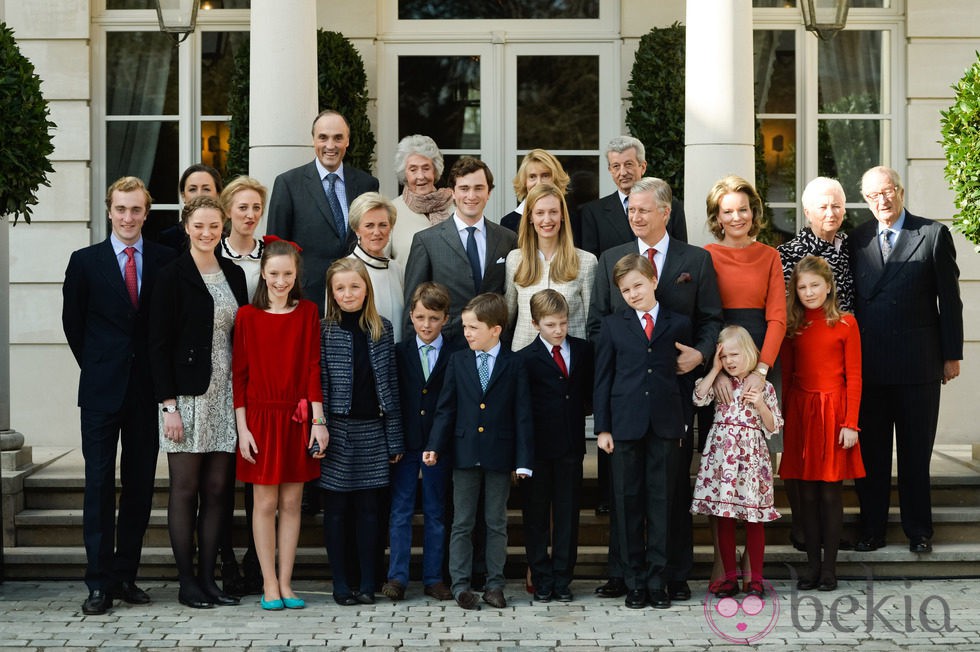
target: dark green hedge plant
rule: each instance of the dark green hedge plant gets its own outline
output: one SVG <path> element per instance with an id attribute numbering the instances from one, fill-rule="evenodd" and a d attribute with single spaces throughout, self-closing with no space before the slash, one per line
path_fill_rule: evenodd
<path id="1" fill-rule="evenodd" d="M 942 143 L 946 158 L 945 177 L 955 195 L 955 204 L 958 210 L 953 219 L 954 228 L 962 232 L 968 240 L 977 246 L 976 250 L 980 253 L 980 53 L 977 53 L 977 60 L 969 67 L 961 80 L 952 87 L 955 91 L 954 103 L 948 110 L 941 112 L 941 125 Z"/>
<path id="2" fill-rule="evenodd" d="M 351 126 L 350 145 L 345 156 L 345 163 L 363 170 L 372 171 L 376 142 L 368 116 L 367 78 L 362 58 L 352 44 L 339 32 L 317 30 L 318 104 L 320 109 L 332 108 L 344 115 Z M 231 117 L 228 164 L 229 178 L 246 173 L 248 169 L 249 73 L 249 47 L 242 47 L 236 54 L 235 72 L 229 99 L 229 113 Z"/>
<path id="3" fill-rule="evenodd" d="M 21 215 L 30 224 L 32 208 L 37 202 L 37 190 L 41 185 L 50 186 L 47 174 L 54 171 L 48 157 L 54 150 L 50 130 L 56 125 L 48 119 L 49 113 L 48 105 L 41 92 L 40 80 L 29 60 L 21 54 L 12 30 L 4 23 L 0 23 L 0 113 L 3 117 L 0 121 L 0 217 L 12 214 L 15 225 Z"/>

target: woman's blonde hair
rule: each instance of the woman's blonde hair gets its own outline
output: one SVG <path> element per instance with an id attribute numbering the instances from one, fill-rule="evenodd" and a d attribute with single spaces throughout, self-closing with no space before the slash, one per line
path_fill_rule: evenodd
<path id="1" fill-rule="evenodd" d="M 718 343 L 721 344 L 730 341 L 734 343 L 738 351 L 745 357 L 747 365 L 746 369 L 750 371 L 757 366 L 759 357 L 759 351 L 754 341 L 749 333 L 744 327 L 736 325 L 730 325 L 723 328 L 719 334 Z"/>
<path id="2" fill-rule="evenodd" d="M 353 258 L 342 258 L 334 261 L 326 272 L 326 286 L 325 319 L 337 323 L 341 321 L 342 310 L 333 295 L 332 281 L 335 276 L 342 273 L 351 272 L 357 273 L 366 285 L 366 294 L 362 312 L 359 322 L 360 328 L 370 334 L 372 340 L 377 341 L 381 339 L 384 329 L 382 320 L 375 305 L 373 287 L 366 267 L 360 260 Z"/>
<path id="3" fill-rule="evenodd" d="M 829 291 L 822 307 L 828 326 L 833 326 L 840 321 L 842 314 L 838 308 L 835 282 L 832 268 L 824 258 L 812 255 L 807 255 L 801 259 L 794 269 L 789 282 L 787 302 L 787 320 L 786 337 L 791 338 L 800 334 L 805 327 L 809 325 L 805 317 L 805 308 L 799 298 L 796 288 L 800 277 L 807 273 L 813 274 L 823 279 L 828 285 Z"/>
<path id="4" fill-rule="evenodd" d="M 543 149 L 532 149 L 524 156 L 517 172 L 512 182 L 515 193 L 519 201 L 523 201 L 528 193 L 526 186 L 528 173 L 527 168 L 532 164 L 539 164 L 549 169 L 552 176 L 550 183 L 556 186 L 562 193 L 566 192 L 570 179 L 559 160 L 555 156 Z"/>
<path id="5" fill-rule="evenodd" d="M 567 283 L 577 278 L 579 271 L 579 260 L 575 249 L 567 206 L 562 191 L 551 183 L 538 183 L 528 194 L 518 231 L 518 248 L 521 253 L 521 258 L 515 273 L 514 284 L 525 288 L 540 281 L 543 266 L 538 255 L 538 236 L 531 219 L 532 212 L 538 201 L 545 197 L 555 197 L 559 202 L 561 214 L 561 224 L 558 235 L 558 248 L 551 262 L 550 271 L 550 279 L 557 283 Z"/>

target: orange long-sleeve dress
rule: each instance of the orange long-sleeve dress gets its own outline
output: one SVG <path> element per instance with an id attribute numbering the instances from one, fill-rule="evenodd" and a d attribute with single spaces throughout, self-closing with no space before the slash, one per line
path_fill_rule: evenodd
<path id="1" fill-rule="evenodd" d="M 786 330 L 786 292 L 780 257 L 775 248 L 757 242 L 741 249 L 714 243 L 704 246 L 711 256 L 717 277 L 726 324 L 738 324 L 747 329 L 761 350 L 760 361 L 771 367 L 777 358 Z"/>
<path id="2" fill-rule="evenodd" d="M 807 326 L 797 336 L 785 339 L 780 356 L 783 372 L 784 449 L 779 470 L 781 478 L 831 482 L 865 476 L 859 444 L 847 450 L 838 441 L 841 428 L 846 427 L 857 430 L 862 387 L 860 334 L 855 318 L 847 313 L 833 326 L 828 325 L 822 308 L 806 311 Z"/>

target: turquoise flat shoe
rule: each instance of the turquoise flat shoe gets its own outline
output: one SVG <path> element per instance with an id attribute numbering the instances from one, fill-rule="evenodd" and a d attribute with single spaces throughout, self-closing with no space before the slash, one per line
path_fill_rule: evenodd
<path id="1" fill-rule="evenodd" d="M 286 609 L 302 609 L 306 607 L 304 599 L 299 598 L 295 598 L 283 597 L 282 602 Z"/>
<path id="2" fill-rule="evenodd" d="M 284 602 L 282 599 L 266 600 L 263 596 L 260 600 L 261 605 L 262 609 L 272 611 L 284 610 Z"/>

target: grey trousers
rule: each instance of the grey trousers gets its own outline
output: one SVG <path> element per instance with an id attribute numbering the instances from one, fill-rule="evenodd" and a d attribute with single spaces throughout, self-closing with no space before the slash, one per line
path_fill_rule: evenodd
<path id="1" fill-rule="evenodd" d="M 495 472 L 478 468 L 453 469 L 453 501 L 454 515 L 451 532 L 449 551 L 449 569 L 454 597 L 470 589 L 473 554 L 473 533 L 481 485 L 485 485 L 484 509 L 486 529 L 486 560 L 487 574 L 486 589 L 503 589 L 505 585 L 504 572 L 507 550 L 507 516 L 506 507 L 510 489 L 511 474 L 507 472 Z"/>

